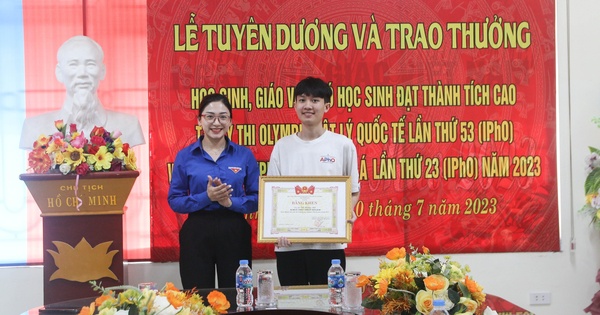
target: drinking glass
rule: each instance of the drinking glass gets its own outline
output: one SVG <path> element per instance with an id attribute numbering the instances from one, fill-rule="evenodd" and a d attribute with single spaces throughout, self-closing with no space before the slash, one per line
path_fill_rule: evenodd
<path id="1" fill-rule="evenodd" d="M 351 311 L 355 311 L 362 310 L 361 301 L 362 303 L 362 288 L 356 286 L 359 277 L 362 273 L 355 271 L 349 271 L 345 273 L 345 280 L 346 282 L 344 290 L 343 309 Z"/>
<path id="2" fill-rule="evenodd" d="M 156 283 L 154 282 L 146 282 L 138 284 L 138 289 L 142 290 L 147 289 L 152 290 L 156 290 Z"/>
<path id="3" fill-rule="evenodd" d="M 274 288 L 273 275 L 271 270 L 259 270 L 258 273 L 258 288 L 256 304 L 258 306 L 268 307 L 269 306 L 275 306 Z"/>

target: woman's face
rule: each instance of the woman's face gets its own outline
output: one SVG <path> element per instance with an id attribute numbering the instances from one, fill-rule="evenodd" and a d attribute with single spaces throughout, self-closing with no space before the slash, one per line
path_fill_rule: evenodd
<path id="1" fill-rule="evenodd" d="M 204 109 L 199 120 L 199 125 L 201 125 L 204 132 L 205 137 L 216 140 L 222 139 L 226 134 L 231 124 L 231 116 L 229 111 L 227 107 L 220 101 L 216 101 L 208 104 Z"/>

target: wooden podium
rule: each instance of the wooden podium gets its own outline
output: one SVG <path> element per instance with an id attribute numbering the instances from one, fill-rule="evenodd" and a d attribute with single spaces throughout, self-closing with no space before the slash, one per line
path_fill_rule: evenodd
<path id="1" fill-rule="evenodd" d="M 139 171 L 120 171 L 118 172 L 101 172 L 89 173 L 77 179 L 77 175 L 48 174 L 21 174 L 20 179 L 24 181 L 40 209 L 43 222 L 44 274 L 44 304 L 48 304 L 98 295 L 87 281 L 95 280 L 105 287 L 123 285 L 123 208 L 136 179 L 139 175 Z"/>

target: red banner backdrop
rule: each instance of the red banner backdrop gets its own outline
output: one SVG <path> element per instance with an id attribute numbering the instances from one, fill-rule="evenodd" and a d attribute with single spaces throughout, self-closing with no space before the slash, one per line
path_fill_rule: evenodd
<path id="1" fill-rule="evenodd" d="M 359 218 L 354 227 L 353 240 L 346 251 L 350 255 L 380 255 L 396 245 L 425 245 L 435 253 L 534 251 L 559 251 L 556 150 L 554 1 L 480 0 L 461 2 L 420 0 L 400 1 L 295 1 L 234 1 L 148 0 L 149 103 L 151 164 L 152 260 L 159 261 L 178 260 L 178 230 L 185 217 L 173 213 L 167 203 L 169 171 L 177 152 L 197 139 L 200 133 L 196 118 L 198 104 L 204 94 L 215 91 L 229 95 L 234 107 L 230 139 L 253 150 L 264 175 L 273 146 L 279 138 L 297 131 L 299 122 L 292 107 L 293 86 L 307 76 L 319 77 L 330 83 L 333 90 L 332 109 L 326 115 L 325 128 L 348 136 L 357 145 L 361 182 L 361 199 L 356 210 Z M 272 245 L 254 245 L 254 258 L 274 258 Z M 256 230 L 256 216 L 247 217 Z"/>

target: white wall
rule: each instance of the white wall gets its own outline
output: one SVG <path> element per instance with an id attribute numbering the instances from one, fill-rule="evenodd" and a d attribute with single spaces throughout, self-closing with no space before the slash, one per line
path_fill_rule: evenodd
<path id="1" fill-rule="evenodd" d="M 485 292 L 500 296 L 538 315 L 584 314 L 583 309 L 588 306 L 592 297 L 600 288 L 595 278 L 600 265 L 600 233 L 589 226 L 589 218 L 581 216 L 577 211 L 584 203 L 584 184 L 583 158 L 589 154 L 587 146 L 600 147 L 600 130 L 589 119 L 594 116 L 600 117 L 600 57 L 600 39 L 597 28 L 600 17 L 600 0 L 571 0 L 570 5 L 570 95 L 569 90 L 569 72 L 567 30 L 567 0 L 557 0 L 557 39 L 559 127 L 559 175 L 561 219 L 561 251 L 554 253 L 513 253 L 452 255 L 454 259 L 470 265 L 473 277 L 485 288 Z M 4 314 L 17 314 L 43 304 L 42 267 L 0 267 L 0 303 Z M 170 281 L 181 287 L 176 263 L 134 263 L 127 266 L 126 272 L 127 282 L 134 284 L 147 281 L 154 281 L 160 284 Z M 377 257 L 350 257 L 347 269 L 358 270 L 366 274 L 374 274 L 377 269 Z M 552 296 L 552 304 L 547 306 L 529 306 L 529 292 L 550 291 Z M 254 261 L 254 269 L 275 269 L 275 262 L 271 260 Z M 575 249 L 571 251 L 570 240 L 573 231 L 576 243 Z"/>

